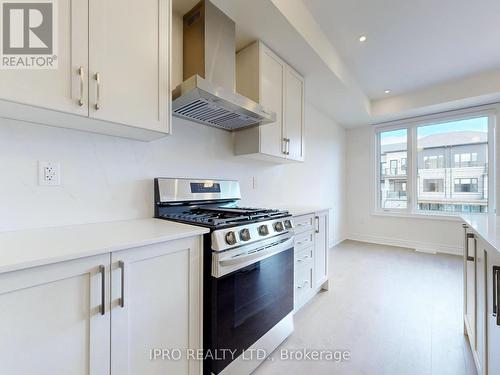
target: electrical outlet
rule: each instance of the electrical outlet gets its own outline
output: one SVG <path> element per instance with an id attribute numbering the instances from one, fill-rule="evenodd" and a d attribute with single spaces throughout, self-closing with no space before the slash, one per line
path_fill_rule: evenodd
<path id="1" fill-rule="evenodd" d="M 39 186 L 60 186 L 60 162 L 39 161 Z"/>

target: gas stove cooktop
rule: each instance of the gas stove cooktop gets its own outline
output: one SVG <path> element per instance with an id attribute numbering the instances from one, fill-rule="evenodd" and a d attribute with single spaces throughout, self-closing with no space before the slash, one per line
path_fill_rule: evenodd
<path id="1" fill-rule="evenodd" d="M 209 251 L 223 251 L 239 247 L 261 243 L 263 247 L 268 246 L 267 241 L 272 241 L 275 236 L 277 241 L 284 235 L 290 235 L 293 230 L 293 222 L 288 211 L 275 209 L 239 207 L 237 202 L 241 199 L 238 181 L 190 179 L 155 178 L 155 217 L 157 218 L 210 228 L 210 246 Z"/>
<path id="2" fill-rule="evenodd" d="M 241 207 L 231 206 L 227 207 L 223 206 L 203 207 L 195 206 L 187 206 L 185 207 L 177 207 L 168 211 L 160 213 L 160 217 L 167 219 L 186 223 L 199 225 L 216 228 L 238 225 L 288 216 L 289 212 L 275 209 L 255 208 Z"/>

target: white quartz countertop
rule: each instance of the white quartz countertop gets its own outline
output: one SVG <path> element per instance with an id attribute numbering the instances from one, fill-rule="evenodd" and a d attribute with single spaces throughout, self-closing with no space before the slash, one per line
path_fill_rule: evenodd
<path id="1" fill-rule="evenodd" d="M 317 207 L 309 206 L 305 206 L 301 207 L 301 206 L 296 207 L 290 206 L 282 206 L 284 207 L 279 207 L 279 208 L 287 210 L 294 216 L 298 216 L 319 212 L 328 211 L 329 209 L 330 208 L 315 206 Z"/>
<path id="2" fill-rule="evenodd" d="M 464 222 L 480 237 L 492 247 L 499 251 L 500 251 L 500 217 L 493 215 L 467 214 L 462 214 L 461 217 Z"/>
<path id="3" fill-rule="evenodd" d="M 8 272 L 43 265 L 117 251 L 157 243 L 169 241 L 208 233 L 208 229 L 200 227 L 156 219 L 131 220 L 79 225 L 25 230 L 6 232 L 0 232 L 0 273 Z"/>

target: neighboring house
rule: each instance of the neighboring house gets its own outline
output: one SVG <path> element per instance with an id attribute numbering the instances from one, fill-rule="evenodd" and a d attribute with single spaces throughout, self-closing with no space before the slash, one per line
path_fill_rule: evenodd
<path id="1" fill-rule="evenodd" d="M 461 131 L 429 135 L 418 140 L 418 152 L 416 157 L 418 171 L 416 184 L 417 188 L 417 207 L 422 210 L 456 212 L 487 212 L 488 200 L 488 153 L 487 134 L 482 132 Z M 406 175 L 407 161 L 406 143 L 382 145 L 381 156 L 381 190 L 383 208 L 406 208 L 407 179 Z"/>

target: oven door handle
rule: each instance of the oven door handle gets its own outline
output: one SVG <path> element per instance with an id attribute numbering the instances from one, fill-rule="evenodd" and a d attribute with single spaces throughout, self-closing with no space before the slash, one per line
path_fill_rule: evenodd
<path id="1" fill-rule="evenodd" d="M 268 247 L 259 251 L 259 250 L 253 253 L 245 255 L 239 256 L 229 259 L 220 260 L 219 263 L 222 266 L 232 266 L 240 264 L 244 264 L 249 265 L 286 250 L 293 246 L 293 237 L 291 237 L 286 240 L 280 243 L 275 245 L 271 245 Z M 253 261 L 249 263 L 249 261 Z"/>

